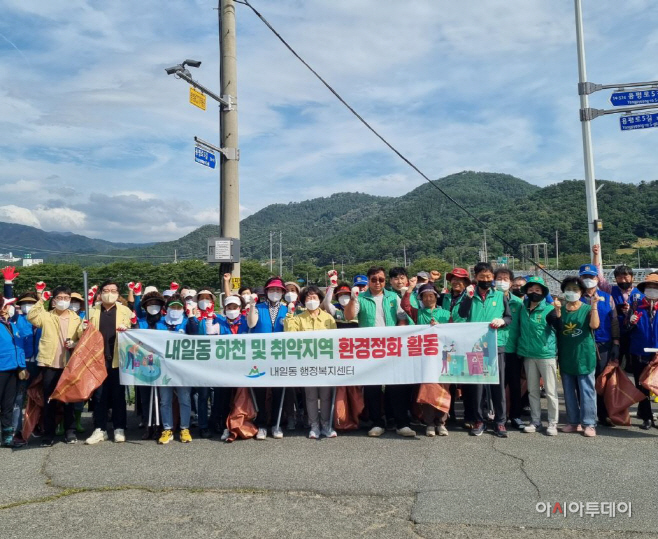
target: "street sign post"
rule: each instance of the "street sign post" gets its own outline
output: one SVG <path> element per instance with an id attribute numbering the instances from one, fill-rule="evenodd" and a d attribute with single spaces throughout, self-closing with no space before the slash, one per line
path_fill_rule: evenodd
<path id="1" fill-rule="evenodd" d="M 642 114 L 623 116 L 620 119 L 620 126 L 622 131 L 625 131 L 658 127 L 658 113 L 649 113 L 647 114 Z"/>
<path id="2" fill-rule="evenodd" d="M 216 165 L 216 158 L 214 154 L 196 145 L 195 150 L 195 160 L 196 162 L 208 167 L 214 169 Z"/>
<path id="3" fill-rule="evenodd" d="M 651 104 L 658 104 L 658 90 L 651 89 L 649 90 L 626 91 L 620 92 L 614 92 L 611 96 L 610 101 L 613 106 L 625 106 Z"/>
<path id="4" fill-rule="evenodd" d="M 199 91 L 192 87 L 190 87 L 190 92 L 189 97 L 190 103 L 201 109 L 205 111 L 206 109 L 206 98 L 205 94 Z"/>

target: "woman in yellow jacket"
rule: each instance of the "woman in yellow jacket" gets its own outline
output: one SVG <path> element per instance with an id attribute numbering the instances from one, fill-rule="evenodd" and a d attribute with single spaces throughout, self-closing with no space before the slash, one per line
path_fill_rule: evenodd
<path id="1" fill-rule="evenodd" d="M 325 297 L 318 287 L 312 285 L 303 289 L 299 297 L 301 303 L 305 306 L 306 310 L 300 314 L 293 316 L 289 314 L 284 320 L 284 328 L 285 332 L 294 331 L 311 331 L 331 329 L 336 329 L 336 323 L 332 315 L 320 309 L 320 305 Z M 336 431 L 331 428 L 331 398 L 332 388 L 328 387 L 305 387 L 307 413 L 311 427 L 309 434 L 309 439 L 317 439 L 322 435 L 331 438 L 338 436 Z M 294 306 L 288 305 L 289 313 L 295 311 Z M 320 412 L 318 421 L 318 397 L 320 401 Z"/>
<path id="2" fill-rule="evenodd" d="M 36 327 L 42 329 L 37 362 L 43 377 L 44 417 L 44 433 L 41 446 L 53 446 L 56 429 L 56 410 L 58 405 L 57 401 L 47 402 L 55 389 L 65 367 L 70 357 L 71 352 L 82 333 L 82 322 L 79 316 L 69 309 L 71 297 L 71 289 L 66 286 L 59 286 L 53 290 L 53 296 L 52 303 L 55 308 L 51 311 L 47 310 L 40 292 L 38 292 L 39 300 L 27 314 L 27 320 Z M 64 404 L 64 416 L 65 442 L 71 444 L 77 442 L 74 425 L 74 404 Z"/>

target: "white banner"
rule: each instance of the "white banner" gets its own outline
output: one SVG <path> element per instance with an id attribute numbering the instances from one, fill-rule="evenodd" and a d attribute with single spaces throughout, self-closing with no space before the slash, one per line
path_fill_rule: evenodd
<path id="1" fill-rule="evenodd" d="M 276 387 L 343 386 L 430 383 L 497 384 L 499 379 L 497 355 L 497 332 L 486 323 L 456 323 L 431 326 L 407 326 L 262 334 L 191 336 L 155 330 L 130 330 L 119 334 L 120 376 L 122 385 L 213 387 Z"/>

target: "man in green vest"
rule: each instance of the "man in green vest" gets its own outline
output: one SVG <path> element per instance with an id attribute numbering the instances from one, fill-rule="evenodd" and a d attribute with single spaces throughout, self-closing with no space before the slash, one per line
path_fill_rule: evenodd
<path id="1" fill-rule="evenodd" d="M 487 262 L 479 262 L 474 269 L 474 273 L 477 284 L 473 297 L 467 296 L 463 298 L 459 308 L 459 316 L 469 322 L 490 322 L 490 327 L 500 330 L 511 323 L 512 317 L 508 300 L 502 291 L 494 289 L 494 274 L 493 267 Z M 497 436 L 506 438 L 508 434 L 506 428 L 505 371 L 505 344 L 508 334 L 498 331 L 498 362 L 499 380 L 498 384 L 490 385 L 491 400 L 494 411 L 494 432 Z M 470 435 L 479 436 L 486 430 L 485 418 L 481 406 L 484 389 L 483 384 L 464 384 L 464 399 L 470 399 L 475 415 L 475 423 L 470 431 Z"/>
<path id="2" fill-rule="evenodd" d="M 367 271 L 368 289 L 364 292 L 360 292 L 356 286 L 352 289 L 350 302 L 344 308 L 345 317 L 349 320 L 358 319 L 359 327 L 381 327 L 396 326 L 399 320 L 406 320 L 407 316 L 401 307 L 400 299 L 396 293 L 385 289 L 386 275 L 384 267 L 372 267 Z M 411 397 L 412 385 L 390 385 L 385 388 L 389 392 L 395 418 L 397 435 L 413 437 L 417 434 L 409 426 L 407 410 Z M 370 418 L 374 425 L 367 434 L 372 437 L 380 437 L 385 431 L 385 423 L 383 419 L 381 406 L 382 390 L 381 386 L 364 386 L 364 399 Z"/>

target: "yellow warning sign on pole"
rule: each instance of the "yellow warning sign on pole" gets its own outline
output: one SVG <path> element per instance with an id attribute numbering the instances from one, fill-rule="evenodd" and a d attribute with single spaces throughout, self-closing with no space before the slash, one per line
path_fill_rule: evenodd
<path id="1" fill-rule="evenodd" d="M 206 110 L 206 97 L 203 93 L 198 91 L 194 88 L 190 86 L 190 95 L 189 99 L 191 104 L 192 104 L 203 110 Z"/>

